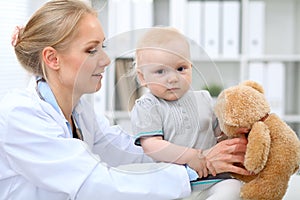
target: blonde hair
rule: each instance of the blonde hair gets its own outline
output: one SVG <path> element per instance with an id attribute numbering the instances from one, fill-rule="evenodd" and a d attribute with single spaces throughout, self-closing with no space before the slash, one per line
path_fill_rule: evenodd
<path id="1" fill-rule="evenodd" d="M 168 44 L 177 41 L 175 42 L 180 42 L 181 46 L 182 44 L 185 51 L 185 52 L 188 56 L 188 57 L 184 59 L 190 59 L 190 48 L 189 43 L 186 37 L 182 34 L 175 28 L 171 27 L 154 27 L 149 30 L 141 37 L 137 43 L 136 50 L 136 57 L 138 61 L 138 55 L 139 51 L 147 49 L 159 49 L 172 52 L 173 53 L 178 54 L 181 56 L 179 52 L 173 52 L 173 50 L 168 48 Z"/>
<path id="2" fill-rule="evenodd" d="M 46 78 L 45 67 L 42 57 L 42 52 L 44 48 L 50 46 L 61 52 L 68 47 L 68 44 L 76 34 L 76 29 L 81 18 L 86 14 L 90 14 L 97 15 L 96 11 L 82 1 L 78 0 L 53 0 L 44 4 L 41 8 L 37 10 L 29 20 L 26 26 L 20 30 L 15 47 L 15 53 L 19 62 L 28 71 L 36 75 Z"/>

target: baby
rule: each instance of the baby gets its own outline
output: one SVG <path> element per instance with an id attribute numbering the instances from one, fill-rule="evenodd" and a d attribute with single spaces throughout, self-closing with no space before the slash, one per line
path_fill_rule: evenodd
<path id="1" fill-rule="evenodd" d="M 211 147 L 216 144 L 216 139 L 213 132 L 213 118 L 212 99 L 208 91 L 191 91 L 192 73 L 192 64 L 190 60 L 190 48 L 187 39 L 175 29 L 166 27 L 164 28 L 152 28 L 139 40 L 136 52 L 136 68 L 138 79 L 142 86 L 148 87 L 149 91 L 136 101 L 131 114 L 131 118 L 133 131 L 136 137 L 135 143 L 142 146 L 146 154 L 157 161 L 170 162 L 180 164 L 185 164 L 196 171 L 200 177 L 206 177 L 208 174 L 205 157 L 202 155 L 202 151 Z"/>

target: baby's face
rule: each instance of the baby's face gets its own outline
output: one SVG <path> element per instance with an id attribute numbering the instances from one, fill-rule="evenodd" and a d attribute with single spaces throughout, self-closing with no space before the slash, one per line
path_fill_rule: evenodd
<path id="1" fill-rule="evenodd" d="M 179 55 L 166 50 L 158 49 L 147 49 L 138 51 L 138 75 L 141 83 L 149 89 L 151 93 L 160 98 L 170 101 L 176 100 L 182 97 L 189 89 L 191 84 L 192 78 L 192 68 L 191 64 L 185 55 Z"/>

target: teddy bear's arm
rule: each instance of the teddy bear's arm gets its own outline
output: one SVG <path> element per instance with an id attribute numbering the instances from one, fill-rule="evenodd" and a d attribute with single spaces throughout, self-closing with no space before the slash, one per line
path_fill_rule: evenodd
<path id="1" fill-rule="evenodd" d="M 246 151 L 244 164 L 245 168 L 251 172 L 253 172 L 256 174 L 260 172 L 264 167 L 266 163 L 268 158 L 271 140 L 270 136 L 270 132 L 267 126 L 267 125 L 260 121 L 254 124 L 248 136 L 248 142 Z"/>

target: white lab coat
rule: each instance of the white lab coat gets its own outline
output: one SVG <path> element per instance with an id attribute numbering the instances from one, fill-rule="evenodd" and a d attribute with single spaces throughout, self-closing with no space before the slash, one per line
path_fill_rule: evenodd
<path id="1" fill-rule="evenodd" d="M 150 162 L 150 159 L 144 156 L 140 147 L 134 146 L 131 136 L 125 133 L 119 127 L 112 127 L 104 117 L 96 116 L 92 105 L 88 105 L 88 101 L 81 100 L 75 109 L 77 122 L 82 130 L 84 142 L 77 139 L 73 139 L 66 124 L 66 119 L 49 104 L 41 99 L 37 94 L 34 83 L 25 91 L 13 92 L 4 97 L 0 103 L 0 199 L 11 200 L 27 199 L 32 200 L 65 200 L 69 199 L 84 200 L 136 200 L 174 199 L 190 195 L 190 184 L 186 169 L 182 166 L 171 164 L 145 163 L 146 164 L 124 165 L 125 164 L 144 162 Z"/>

